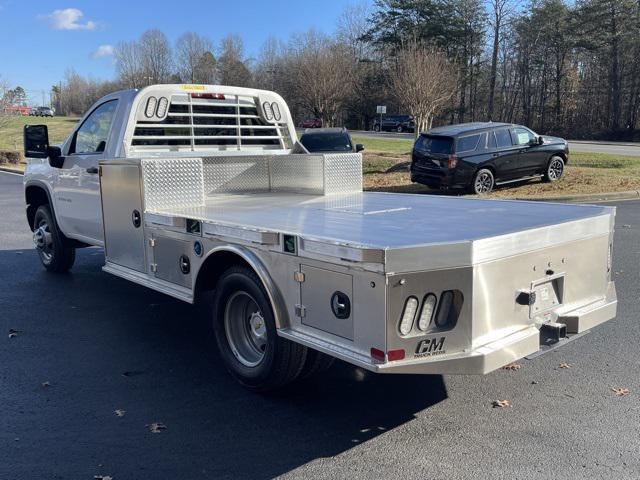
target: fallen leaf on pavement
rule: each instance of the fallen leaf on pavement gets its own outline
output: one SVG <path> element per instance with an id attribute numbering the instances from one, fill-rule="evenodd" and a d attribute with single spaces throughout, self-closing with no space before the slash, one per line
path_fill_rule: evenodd
<path id="1" fill-rule="evenodd" d="M 513 371 L 521 369 L 522 366 L 519 364 L 515 363 L 511 363 L 511 364 L 506 365 L 501 369 L 509 370 L 513 370 Z"/>
<path id="2" fill-rule="evenodd" d="M 41 384 L 43 388 L 46 388 L 51 386 L 50 382 L 48 381 L 46 381 Z"/>
<path id="3" fill-rule="evenodd" d="M 116 416 L 121 417 L 125 416 L 126 411 L 121 409 L 116 409 L 114 412 Z"/>
<path id="4" fill-rule="evenodd" d="M 492 402 L 492 407 L 495 408 L 504 408 L 509 407 L 511 406 L 508 400 L 496 400 Z"/>
<path id="5" fill-rule="evenodd" d="M 94 478 L 94 480 L 113 480 L 113 477 L 112 477 L 108 475 L 95 475 Z"/>
<path id="6" fill-rule="evenodd" d="M 158 422 L 150 424 L 146 425 L 152 433 L 160 433 L 168 428 L 162 423 Z"/>
<path id="7" fill-rule="evenodd" d="M 19 332 L 18 330 L 13 329 L 9 329 L 8 336 L 9 338 L 13 338 L 16 337 Z"/>
<path id="8" fill-rule="evenodd" d="M 564 369 L 568 369 L 572 368 L 572 365 L 564 362 L 559 365 L 559 368 Z"/>
<path id="9" fill-rule="evenodd" d="M 620 396 L 619 397 L 628 395 L 630 392 L 628 389 L 624 388 L 617 388 L 613 387 L 612 390 L 615 394 L 616 396 Z"/>

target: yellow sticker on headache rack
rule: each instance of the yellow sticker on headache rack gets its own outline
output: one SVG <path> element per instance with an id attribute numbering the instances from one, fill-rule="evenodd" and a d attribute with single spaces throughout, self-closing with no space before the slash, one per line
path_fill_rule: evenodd
<path id="1" fill-rule="evenodd" d="M 200 91 L 205 90 L 205 86 L 203 85 L 185 84 L 180 87 L 184 90 L 191 90 Z"/>

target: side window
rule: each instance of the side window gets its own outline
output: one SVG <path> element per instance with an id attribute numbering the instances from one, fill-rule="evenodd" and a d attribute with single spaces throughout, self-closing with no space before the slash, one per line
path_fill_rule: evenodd
<path id="1" fill-rule="evenodd" d="M 496 148 L 497 146 L 495 134 L 493 131 L 489 131 L 491 132 L 488 132 L 487 149 L 492 150 Z"/>
<path id="2" fill-rule="evenodd" d="M 524 145 L 529 144 L 530 141 L 535 139 L 535 135 L 527 129 L 522 127 L 517 127 L 512 129 L 512 133 L 515 145 Z"/>
<path id="3" fill-rule="evenodd" d="M 511 136 L 510 135 L 509 130 L 505 129 L 495 130 L 495 134 L 498 148 L 503 148 L 512 146 Z"/>
<path id="4" fill-rule="evenodd" d="M 457 144 L 456 153 L 471 151 L 475 150 L 478 144 L 481 134 L 477 134 L 475 135 L 466 136 L 458 139 Z"/>
<path id="5" fill-rule="evenodd" d="M 70 153 L 86 154 L 87 153 L 98 153 L 104 151 L 117 105 L 117 100 L 113 100 L 104 103 L 97 107 L 87 118 L 78 130 L 75 137 Z"/>

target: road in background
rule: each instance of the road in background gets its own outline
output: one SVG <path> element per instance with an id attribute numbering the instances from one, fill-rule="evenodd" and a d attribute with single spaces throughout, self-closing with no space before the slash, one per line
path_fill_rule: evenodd
<path id="1" fill-rule="evenodd" d="M 464 479 L 492 478 L 527 479 L 640 478 L 639 433 L 640 429 L 639 281 L 640 201 L 619 202 L 613 267 L 619 298 L 618 318 L 595 329 L 592 333 L 532 361 L 522 360 L 519 371 L 500 370 L 486 376 L 374 375 L 341 362 L 326 373 L 269 396 L 246 392 L 226 373 L 210 340 L 207 312 L 102 272 L 103 250 L 92 248 L 79 250 L 76 264 L 70 275 L 47 274 L 40 265 L 24 217 L 21 177 L 0 172 L 0 425 L 0 479 L 81 479 L 104 475 L 119 479 L 266 479 L 281 475 L 287 478 L 414 479 L 437 478 Z M 148 426 L 159 421 L 167 427 L 160 433 L 151 433 Z M 629 388 L 629 396 L 615 397 L 611 387 Z M 510 408 L 491 408 L 493 400 L 509 400 Z M 16 337 L 8 338 L 9 329 L 18 330 Z"/>
<path id="2" fill-rule="evenodd" d="M 570 151 L 580 152 L 597 153 L 615 154 L 627 156 L 640 156 L 640 144 L 635 145 L 630 143 L 583 141 L 576 141 L 570 140 L 569 145 Z M 409 133 L 381 132 L 351 130 L 350 134 L 368 138 L 379 138 L 401 140 L 413 140 L 415 134 Z"/>

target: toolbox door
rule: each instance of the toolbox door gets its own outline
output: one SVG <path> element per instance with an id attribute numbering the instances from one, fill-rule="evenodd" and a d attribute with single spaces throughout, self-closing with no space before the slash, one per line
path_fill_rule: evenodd
<path id="1" fill-rule="evenodd" d="M 301 319 L 302 324 L 351 340 L 354 336 L 353 327 L 354 308 L 353 291 L 353 279 L 352 275 L 332 271 L 320 268 L 305 265 L 301 265 L 301 271 L 304 276 L 304 281 L 300 283 Z"/>

